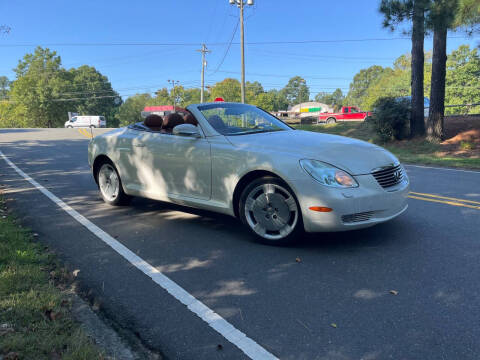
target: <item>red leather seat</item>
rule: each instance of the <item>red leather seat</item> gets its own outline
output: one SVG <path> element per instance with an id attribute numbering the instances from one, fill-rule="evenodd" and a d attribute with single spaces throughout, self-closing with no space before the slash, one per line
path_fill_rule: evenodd
<path id="1" fill-rule="evenodd" d="M 160 131 L 162 127 L 163 121 L 162 117 L 159 115 L 153 114 L 151 114 L 147 116 L 144 121 L 144 125 L 146 126 L 153 131 Z"/>
<path id="2" fill-rule="evenodd" d="M 184 123 L 183 117 L 177 113 L 173 113 L 166 115 L 163 120 L 162 128 L 162 132 L 169 133 L 171 133 L 173 128 L 176 126 Z"/>
<path id="3" fill-rule="evenodd" d="M 185 125 L 186 124 L 191 124 L 196 126 L 198 125 L 198 121 L 190 112 L 183 117 Z"/>

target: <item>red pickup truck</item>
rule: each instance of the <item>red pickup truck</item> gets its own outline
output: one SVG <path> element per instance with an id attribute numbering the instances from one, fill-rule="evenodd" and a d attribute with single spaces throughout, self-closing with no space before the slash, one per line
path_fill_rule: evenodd
<path id="1" fill-rule="evenodd" d="M 341 111 L 337 113 L 323 113 L 319 115 L 317 123 L 326 122 L 327 124 L 334 123 L 340 121 L 364 121 L 367 117 L 373 114 L 370 112 L 364 112 L 360 111 L 357 107 L 351 106 L 346 106 L 341 108 Z"/>

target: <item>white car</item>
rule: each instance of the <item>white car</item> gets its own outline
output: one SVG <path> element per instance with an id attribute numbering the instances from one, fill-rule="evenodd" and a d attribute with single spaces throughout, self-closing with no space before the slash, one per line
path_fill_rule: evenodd
<path id="1" fill-rule="evenodd" d="M 144 123 L 138 123 L 97 136 L 89 143 L 88 158 L 93 174 L 105 202 L 114 205 L 126 203 L 133 195 L 205 209 L 238 217 L 260 241 L 271 244 L 280 244 L 292 241 L 304 230 L 308 232 L 329 232 L 364 228 L 395 218 L 406 210 L 409 181 L 405 170 L 394 155 L 379 146 L 349 138 L 293 129 L 270 114 L 254 106 L 236 103 L 219 102 L 187 106 L 189 113 L 184 120 L 179 114 L 170 114 L 163 119 L 157 116 L 147 118 Z"/>
<path id="2" fill-rule="evenodd" d="M 104 116 L 74 116 L 68 121 L 64 124 L 65 128 L 84 127 L 98 128 L 102 127 L 106 127 L 106 121 Z"/>

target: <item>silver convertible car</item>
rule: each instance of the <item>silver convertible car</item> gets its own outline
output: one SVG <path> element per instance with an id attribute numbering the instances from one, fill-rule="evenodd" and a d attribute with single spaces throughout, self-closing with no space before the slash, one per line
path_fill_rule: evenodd
<path id="1" fill-rule="evenodd" d="M 409 181 L 404 168 L 395 156 L 379 146 L 345 137 L 295 130 L 265 111 L 254 106 L 236 103 L 217 102 L 187 106 L 183 114 L 176 112 L 165 116 L 151 115 L 141 122 L 97 136 L 89 144 L 88 157 L 95 181 L 105 202 L 112 205 L 126 204 L 133 195 L 209 210 L 238 217 L 257 238 L 264 243 L 277 244 L 291 242 L 303 232 L 327 232 L 357 229 L 371 226 L 394 218 L 406 210 Z"/>

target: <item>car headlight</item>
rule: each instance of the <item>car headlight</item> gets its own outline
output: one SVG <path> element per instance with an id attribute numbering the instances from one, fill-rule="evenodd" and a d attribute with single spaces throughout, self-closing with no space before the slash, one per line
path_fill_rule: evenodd
<path id="1" fill-rule="evenodd" d="M 300 164 L 305 171 L 317 181 L 323 185 L 332 187 L 343 188 L 347 188 L 358 187 L 358 183 L 356 181 L 351 175 L 346 172 L 331 165 L 320 161 L 307 159 L 302 159 L 304 160 L 300 160 Z"/>

